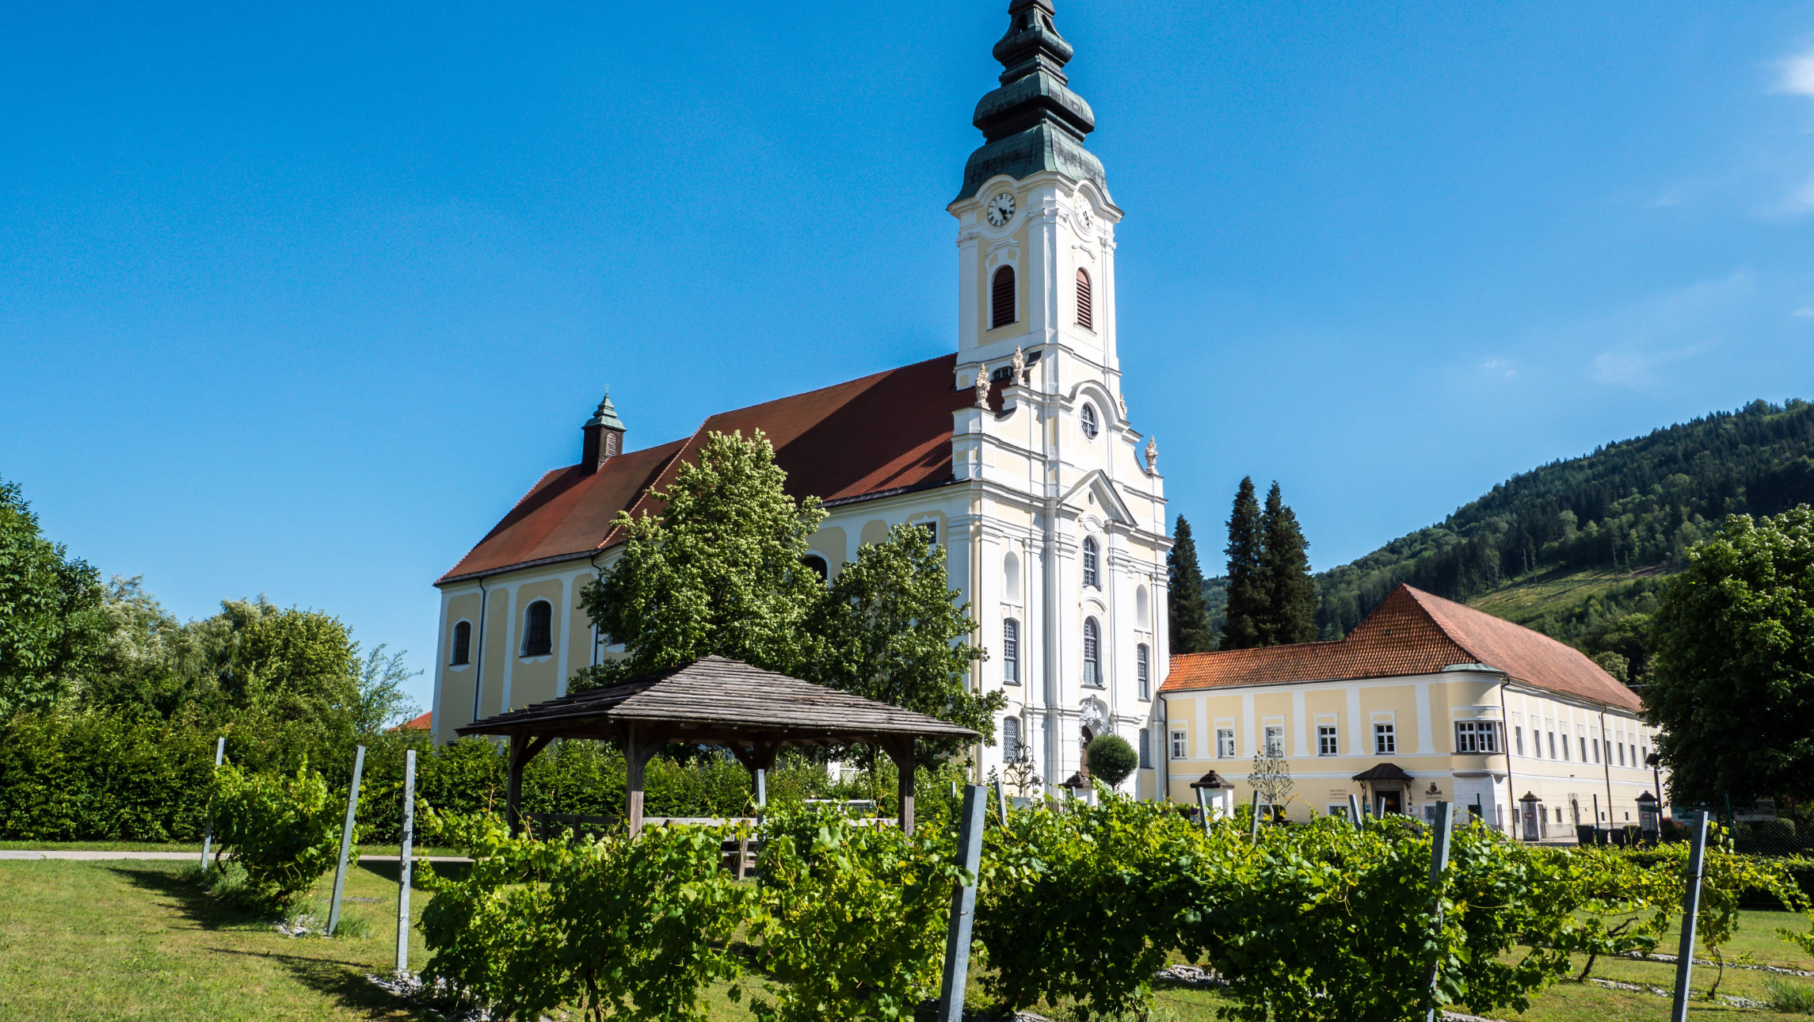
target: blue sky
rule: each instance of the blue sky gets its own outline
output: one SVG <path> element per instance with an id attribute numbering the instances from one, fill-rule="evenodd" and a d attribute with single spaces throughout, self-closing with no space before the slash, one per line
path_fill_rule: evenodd
<path id="1" fill-rule="evenodd" d="M 136 575 L 181 617 L 207 616 L 222 598 L 255 595 L 339 613 L 367 644 L 385 642 L 429 668 L 437 597 L 430 586 L 544 470 L 576 459 L 579 426 L 607 383 L 638 447 L 688 434 L 705 415 L 936 355 L 955 348 L 955 224 L 943 210 L 979 137 L 968 117 L 998 71 L 988 52 L 1006 25 L 1004 1 L 986 3 L 590 5 L 35 5 L 11 10 L 0 53 L 0 477 L 22 483 L 49 533 L 108 574 Z M 1239 477 L 1281 481 L 1322 569 L 1442 517 L 1511 473 L 1750 399 L 1814 396 L 1814 4 L 1136 4 L 1059 0 L 1058 27 L 1078 49 L 1069 73 L 1100 124 L 1090 142 L 1123 209 L 1118 268 L 1124 385 L 1135 426 L 1157 435 L 1173 508 L 1196 521 L 1209 555 Z"/>

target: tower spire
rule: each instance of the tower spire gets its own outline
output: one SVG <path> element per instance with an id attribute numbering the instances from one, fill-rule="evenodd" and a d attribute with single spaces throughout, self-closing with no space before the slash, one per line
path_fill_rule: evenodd
<path id="1" fill-rule="evenodd" d="M 1087 102 L 1067 87 L 1068 80 L 1062 70 L 1072 57 L 1075 50 L 1056 32 L 1052 0 L 1012 0 L 1009 6 L 1010 27 L 993 49 L 993 55 L 1004 67 L 998 88 L 981 97 L 972 121 L 984 134 L 987 143 L 969 156 L 959 200 L 972 197 L 988 178 L 1003 173 L 1019 179 L 1044 171 L 1056 170 L 1076 180 L 1092 180 L 1106 193 L 1105 175 L 1100 161 L 1083 147 L 1083 139 L 1095 126 L 1093 113 Z"/>

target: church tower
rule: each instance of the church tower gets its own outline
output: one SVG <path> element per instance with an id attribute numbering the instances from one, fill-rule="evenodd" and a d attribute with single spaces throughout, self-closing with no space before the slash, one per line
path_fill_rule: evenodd
<path id="1" fill-rule="evenodd" d="M 1045 373 L 1070 381 L 1092 376 L 1119 395 L 1114 306 L 1113 229 L 1122 214 L 1109 197 L 1102 163 L 1083 146 L 1096 121 L 1089 105 L 1068 87 L 1064 69 L 1074 50 L 1056 31 L 1051 0 L 1013 0 L 1007 34 L 994 46 L 993 54 L 1004 66 L 997 88 L 980 99 L 972 119 L 987 141 L 968 158 L 960 194 L 948 209 L 959 221 L 959 369 L 974 373 L 978 362 L 998 367 L 1019 347 L 1034 361 L 1058 359 Z"/>
<path id="2" fill-rule="evenodd" d="M 1005 70 L 975 108 L 973 120 L 985 143 L 968 157 L 959 196 L 946 208 L 958 220 L 958 342 L 953 383 L 975 394 L 973 406 L 954 414 L 952 474 L 974 494 L 973 513 L 950 524 L 966 531 L 964 559 L 952 558 L 990 658 L 977 672 L 977 688 L 1001 691 L 1007 704 L 996 747 L 983 750 L 978 769 L 1037 774 L 1047 787 L 1090 784 L 1085 745 L 1095 738 L 1115 734 L 1139 749 L 1141 768 L 1124 789 L 1154 798 L 1164 791 L 1155 696 L 1166 669 L 1166 512 L 1155 442 L 1132 427 L 1122 395 L 1116 331 L 1114 230 L 1123 213 L 1110 198 L 1102 164 L 1083 144 L 1096 125 L 1091 107 L 1069 87 L 1064 70 L 1074 51 L 1055 28 L 1053 0 L 1011 0 L 1008 30 L 992 51 Z"/>

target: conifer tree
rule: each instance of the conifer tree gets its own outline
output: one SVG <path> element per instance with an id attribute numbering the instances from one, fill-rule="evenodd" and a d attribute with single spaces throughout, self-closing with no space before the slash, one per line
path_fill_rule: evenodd
<path id="1" fill-rule="evenodd" d="M 1173 654 L 1207 652 L 1214 649 L 1214 637 L 1211 631 L 1203 589 L 1204 582 L 1191 529 L 1187 520 L 1181 514 L 1177 519 L 1173 547 L 1167 558 L 1169 578 L 1168 612 L 1170 649 Z"/>
<path id="2" fill-rule="evenodd" d="M 1314 641 L 1316 637 L 1315 613 L 1317 604 L 1317 593 L 1307 557 L 1307 543 L 1292 510 L 1283 504 L 1280 485 L 1275 481 L 1270 490 L 1261 517 L 1264 549 L 1261 560 L 1267 608 L 1260 627 L 1264 646 Z"/>
<path id="3" fill-rule="evenodd" d="M 1219 648 L 1225 650 L 1252 648 L 1269 644 L 1263 630 L 1269 605 L 1262 564 L 1263 542 L 1261 512 L 1251 477 L 1244 477 L 1240 484 L 1228 522 L 1227 571 L 1227 614 Z"/>

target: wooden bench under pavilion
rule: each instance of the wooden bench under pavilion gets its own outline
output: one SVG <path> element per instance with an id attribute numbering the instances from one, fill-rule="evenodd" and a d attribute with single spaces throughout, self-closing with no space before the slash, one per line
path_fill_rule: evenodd
<path id="1" fill-rule="evenodd" d="M 639 833 L 643 823 L 644 775 L 647 762 L 670 742 L 725 746 L 750 773 L 771 769 L 781 747 L 868 744 L 879 748 L 893 760 L 899 773 L 900 826 L 910 834 L 913 829 L 915 739 L 978 739 L 978 733 L 955 724 L 715 655 L 488 718 L 455 729 L 459 735 L 498 735 L 510 738 L 506 810 L 511 833 L 518 832 L 523 768 L 556 737 L 616 741 L 624 751 L 627 763 L 627 815 L 631 834 Z"/>

